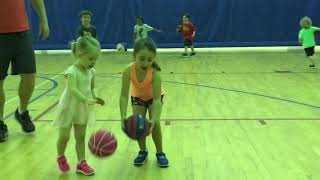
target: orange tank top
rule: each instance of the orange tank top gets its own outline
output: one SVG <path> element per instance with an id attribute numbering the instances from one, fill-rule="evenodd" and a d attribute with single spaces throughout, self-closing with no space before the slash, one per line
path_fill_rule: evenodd
<path id="1" fill-rule="evenodd" d="M 153 77 L 153 68 L 149 68 L 147 71 L 147 73 L 145 78 L 143 81 L 139 82 L 137 76 L 136 69 L 136 65 L 134 62 L 131 66 L 130 81 L 131 79 L 131 96 L 140 98 L 141 99 L 145 101 L 152 99 L 153 99 L 153 87 L 152 83 Z M 164 90 L 162 86 L 161 89 L 161 95 L 164 95 Z"/>

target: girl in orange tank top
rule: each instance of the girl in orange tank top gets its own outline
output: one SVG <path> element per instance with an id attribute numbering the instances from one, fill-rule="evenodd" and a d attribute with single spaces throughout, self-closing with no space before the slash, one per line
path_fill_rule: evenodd
<path id="1" fill-rule="evenodd" d="M 130 84 L 131 86 L 131 101 L 133 114 L 140 114 L 146 117 L 146 113 L 148 109 L 151 127 L 150 131 L 157 150 L 156 156 L 159 167 L 169 167 L 169 162 L 162 148 L 162 134 L 160 124 L 160 118 L 164 93 L 164 91 L 161 85 L 161 80 L 160 73 L 161 69 L 155 61 L 156 51 L 156 47 L 154 43 L 151 39 L 147 38 L 148 39 L 142 39 L 135 43 L 133 55 L 134 59 L 134 63 L 129 64 L 124 70 L 122 76 L 122 84 L 120 100 L 121 127 L 124 128 L 124 122 L 127 116 L 126 116 L 129 94 Z M 137 157 L 134 160 L 134 165 L 138 166 L 143 165 L 147 158 L 148 154 L 146 146 L 146 138 L 140 138 L 138 142 L 140 150 Z"/>

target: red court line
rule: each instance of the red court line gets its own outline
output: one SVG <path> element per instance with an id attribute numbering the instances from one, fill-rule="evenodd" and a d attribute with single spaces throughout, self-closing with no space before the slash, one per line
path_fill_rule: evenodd
<path id="1" fill-rule="evenodd" d="M 37 121 L 38 120 L 47 113 L 51 110 L 57 105 L 59 101 L 57 101 L 54 103 L 41 113 L 33 119 L 33 121 Z"/>

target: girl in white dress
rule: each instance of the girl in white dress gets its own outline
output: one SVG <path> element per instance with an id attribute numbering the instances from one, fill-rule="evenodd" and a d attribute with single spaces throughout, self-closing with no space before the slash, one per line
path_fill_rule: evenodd
<path id="1" fill-rule="evenodd" d="M 57 148 L 58 156 L 57 160 L 59 168 L 62 172 L 67 172 L 70 168 L 64 154 L 69 139 L 72 126 L 74 127 L 74 133 L 76 141 L 76 149 L 78 162 L 76 171 L 85 175 L 90 175 L 94 174 L 94 170 L 88 165 L 85 159 L 85 138 L 87 125 L 89 126 L 93 126 L 95 122 L 95 117 L 94 104 L 104 105 L 104 100 L 98 97 L 95 92 L 95 71 L 93 68 L 97 59 L 101 52 L 100 44 L 97 40 L 90 36 L 85 36 L 78 38 L 78 40 L 72 44 L 72 51 L 77 61 L 67 69 L 65 73 L 66 83 L 66 87 L 63 92 L 57 107 L 57 115 L 53 122 L 54 125 L 59 127 L 59 137 L 57 143 Z"/>

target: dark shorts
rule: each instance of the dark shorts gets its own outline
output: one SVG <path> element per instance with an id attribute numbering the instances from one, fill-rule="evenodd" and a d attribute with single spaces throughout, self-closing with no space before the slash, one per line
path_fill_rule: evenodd
<path id="1" fill-rule="evenodd" d="M 189 47 L 193 46 L 193 44 L 192 40 L 186 40 L 188 39 L 184 40 L 184 47 Z"/>
<path id="2" fill-rule="evenodd" d="M 150 106 L 151 104 L 152 106 L 153 99 L 152 99 L 145 101 L 137 97 L 132 97 L 131 95 L 131 104 L 134 105 L 145 106 L 143 107 L 149 108 Z M 164 95 L 161 95 L 161 103 L 163 103 L 163 99 Z"/>
<path id="3" fill-rule="evenodd" d="M 26 74 L 31 74 L 36 73 L 36 65 L 34 51 L 32 43 L 32 35 L 31 31 L 24 31 L 26 32 L 8 33 L 0 33 L 0 80 L 4 80 L 8 74 L 7 71 L 11 62 L 11 75 Z"/>
<path id="4" fill-rule="evenodd" d="M 303 49 L 305 50 L 306 56 L 313 56 L 315 52 L 314 49 L 316 48 L 313 46 L 314 47 L 310 47 Z"/>

